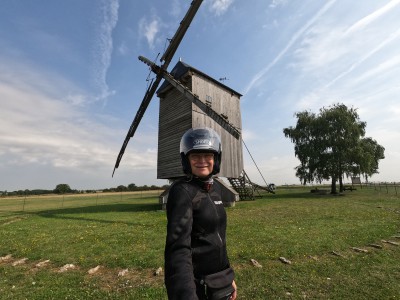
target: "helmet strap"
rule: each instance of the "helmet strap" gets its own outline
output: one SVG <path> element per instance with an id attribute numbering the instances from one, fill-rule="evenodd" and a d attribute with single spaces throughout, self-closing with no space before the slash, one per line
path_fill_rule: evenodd
<path id="1" fill-rule="evenodd" d="M 206 180 L 200 180 L 202 181 L 204 185 L 203 184 L 203 189 L 207 191 L 207 192 L 211 189 L 213 182 L 213 178 L 211 177 Z"/>
<path id="2" fill-rule="evenodd" d="M 188 174 L 187 177 L 187 182 L 194 181 L 204 190 L 208 192 L 211 188 L 213 184 L 213 180 L 214 181 L 212 177 L 213 175 L 211 174 L 209 175 L 205 178 L 200 178 L 196 176 L 193 176 L 193 174 Z"/>
<path id="3" fill-rule="evenodd" d="M 191 167 L 188 157 L 188 156 L 183 153 L 181 153 L 181 162 L 183 170 L 184 173 L 187 174 L 192 174 Z"/>

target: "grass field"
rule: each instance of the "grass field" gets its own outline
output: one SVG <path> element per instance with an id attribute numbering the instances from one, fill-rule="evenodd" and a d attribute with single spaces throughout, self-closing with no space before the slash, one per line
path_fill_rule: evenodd
<path id="1" fill-rule="evenodd" d="M 338 196 L 311 194 L 307 188 L 280 188 L 275 195 L 267 195 L 255 201 L 238 202 L 235 207 L 228 208 L 228 247 L 231 263 L 235 269 L 238 288 L 238 299 L 400 299 L 400 246 L 395 245 L 400 243 L 400 197 L 372 189 L 361 189 Z M 160 210 L 156 194 L 124 193 L 105 195 L 0 199 L 0 299 L 167 299 L 162 275 L 154 275 L 155 271 L 163 265 L 166 219 L 165 212 Z M 62 273 L 61 268 L 72 263 L 75 267 Z M 96 266 L 100 266 L 95 274 L 88 274 Z M 257 261 L 262 267 L 253 266 L 252 259 Z M 291 264 L 283 263 L 279 258 L 286 258 Z M 127 269 L 125 276 L 118 276 Z M 376 248 L 370 245 L 375 244 L 382 248 Z"/>

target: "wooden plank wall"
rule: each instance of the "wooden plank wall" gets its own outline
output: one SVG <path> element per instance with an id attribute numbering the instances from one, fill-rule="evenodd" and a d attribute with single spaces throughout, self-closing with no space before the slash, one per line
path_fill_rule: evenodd
<path id="1" fill-rule="evenodd" d="M 166 179 L 178 177 L 183 175 L 179 152 L 180 140 L 183 134 L 192 127 L 192 103 L 183 97 L 184 96 L 176 90 L 174 89 L 167 93 L 165 98 L 160 98 L 159 119 L 158 161 L 157 168 L 157 179 Z"/>
<path id="2" fill-rule="evenodd" d="M 212 81 L 196 74 L 193 74 L 192 81 L 193 93 L 197 94 L 202 102 L 208 102 L 215 111 L 228 117 L 228 121 L 241 131 L 242 126 L 241 122 L 240 103 L 239 95 L 235 94 Z M 200 126 L 205 126 L 213 128 L 221 136 L 222 150 L 222 158 L 221 171 L 219 174 L 220 177 L 229 177 L 238 178 L 243 169 L 243 164 L 242 141 L 235 138 L 227 132 L 219 125 L 206 115 L 196 106 L 192 104 L 193 110 L 193 127 Z"/>
<path id="3" fill-rule="evenodd" d="M 182 135 L 189 129 L 193 127 L 206 126 L 212 128 L 221 135 L 223 158 L 221 168 L 220 177 L 229 177 L 238 178 L 243 169 L 243 165 L 242 142 L 233 137 L 220 126 L 207 116 L 195 105 L 191 101 L 186 99 L 176 89 L 172 89 L 164 94 L 164 98 L 160 98 L 159 131 L 158 158 L 157 179 L 170 179 L 183 176 L 179 152 L 179 146 Z M 219 113 L 227 116 L 230 123 L 233 123 L 241 132 L 241 124 L 240 101 L 239 95 L 235 94 L 212 81 L 202 76 L 193 73 L 191 78 L 186 85 L 192 86 L 192 90 L 194 94 L 198 95 L 202 102 L 210 101 L 211 107 Z"/>

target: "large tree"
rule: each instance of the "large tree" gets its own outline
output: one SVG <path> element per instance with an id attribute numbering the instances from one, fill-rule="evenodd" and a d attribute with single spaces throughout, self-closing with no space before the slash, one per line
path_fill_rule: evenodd
<path id="1" fill-rule="evenodd" d="M 68 184 L 58 184 L 54 190 L 54 193 L 59 194 L 71 193 L 72 191 L 72 190 Z"/>
<path id="2" fill-rule="evenodd" d="M 366 123 L 360 120 L 356 109 L 350 108 L 343 104 L 336 104 L 330 107 L 321 109 L 318 115 L 308 111 L 294 113 L 297 118 L 297 123 L 295 127 L 291 126 L 283 130 L 285 136 L 291 139 L 294 144 L 295 154 L 300 159 L 300 165 L 296 167 L 296 175 L 301 180 L 302 184 L 310 183 L 315 181 L 320 182 L 323 180 L 331 180 L 331 193 L 336 193 L 337 190 L 336 185 L 338 181 L 340 185 L 340 191 L 343 191 L 343 179 L 344 175 L 350 176 L 359 175 L 370 176 L 378 172 L 378 168 L 379 160 L 384 158 L 384 148 L 376 143 L 372 138 L 364 138 L 365 133 Z"/>

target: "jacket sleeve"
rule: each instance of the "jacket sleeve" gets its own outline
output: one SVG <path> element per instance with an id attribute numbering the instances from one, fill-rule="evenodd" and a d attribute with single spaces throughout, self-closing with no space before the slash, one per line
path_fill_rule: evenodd
<path id="1" fill-rule="evenodd" d="M 196 286 L 194 280 L 191 249 L 191 235 L 193 219 L 192 199 L 182 185 L 178 184 L 172 186 L 168 196 L 167 207 L 167 232 L 165 252 L 165 283 L 169 299 L 174 299 L 190 300 L 198 299 L 196 295 Z"/>

